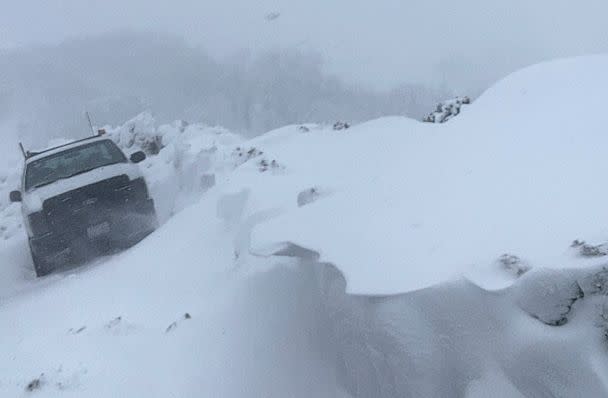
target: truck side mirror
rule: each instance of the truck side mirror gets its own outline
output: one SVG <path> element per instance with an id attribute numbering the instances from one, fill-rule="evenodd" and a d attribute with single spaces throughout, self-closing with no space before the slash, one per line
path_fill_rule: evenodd
<path id="1" fill-rule="evenodd" d="M 11 202 L 21 202 L 22 200 L 22 196 L 20 191 L 12 191 L 9 196 Z"/>
<path id="2" fill-rule="evenodd" d="M 130 161 L 133 163 L 139 163 L 146 159 L 146 156 L 144 152 L 142 151 L 138 151 L 130 155 Z"/>

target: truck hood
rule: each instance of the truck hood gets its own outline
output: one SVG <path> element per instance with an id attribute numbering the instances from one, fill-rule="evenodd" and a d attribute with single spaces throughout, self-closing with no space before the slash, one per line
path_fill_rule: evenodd
<path id="1" fill-rule="evenodd" d="M 66 192 L 107 179 L 121 175 L 127 175 L 131 180 L 143 177 L 139 166 L 129 163 L 119 163 L 98 168 L 66 179 L 62 179 L 50 184 L 32 190 L 23 194 L 23 210 L 28 214 L 42 210 L 44 201 L 48 199 Z"/>

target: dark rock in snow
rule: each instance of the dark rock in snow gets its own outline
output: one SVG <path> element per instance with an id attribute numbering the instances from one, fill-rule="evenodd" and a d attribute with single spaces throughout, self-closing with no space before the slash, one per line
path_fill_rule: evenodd
<path id="1" fill-rule="evenodd" d="M 279 164 L 276 160 L 269 161 L 266 159 L 262 159 L 257 163 L 259 172 L 264 172 L 268 170 L 272 170 L 283 169 L 284 167 Z"/>
<path id="2" fill-rule="evenodd" d="M 344 130 L 345 130 L 351 127 L 349 123 L 347 122 L 337 121 L 333 126 L 333 130 L 337 131 Z"/>
<path id="3" fill-rule="evenodd" d="M 442 102 L 438 104 L 436 110 L 423 119 L 424 122 L 433 123 L 444 123 L 456 116 L 460 114 L 462 105 L 469 105 L 471 102 L 470 98 L 466 96 L 462 97 L 458 97 Z"/>
<path id="4" fill-rule="evenodd" d="M 605 250 L 602 247 L 598 246 L 584 245 L 583 247 L 582 245 L 580 252 L 582 256 L 589 257 L 604 256 L 607 254 Z"/>
<path id="5" fill-rule="evenodd" d="M 582 241 L 575 240 L 570 247 L 578 249 L 580 255 L 584 257 L 600 257 L 608 255 L 608 243 L 598 244 L 600 245 L 595 245 L 587 244 L 586 242 Z"/>
<path id="6" fill-rule="evenodd" d="M 566 324 L 573 305 L 578 300 L 585 296 L 584 292 L 574 276 L 568 272 L 548 271 L 529 273 L 520 279 L 521 283 L 517 287 L 517 303 L 519 307 L 529 314 L 529 315 L 550 326 L 560 326 Z"/>
<path id="7" fill-rule="evenodd" d="M 31 392 L 35 391 L 40 389 L 44 383 L 44 374 L 41 374 L 39 377 L 34 379 L 28 383 L 26 387 L 26 391 Z"/>
<path id="8" fill-rule="evenodd" d="M 166 328 L 165 333 L 167 333 L 171 331 L 177 327 L 177 322 L 173 322 Z"/>
<path id="9" fill-rule="evenodd" d="M 604 266 L 599 271 L 591 273 L 580 280 L 579 283 L 581 287 L 586 295 L 599 295 L 608 296 L 608 267 Z"/>
<path id="10" fill-rule="evenodd" d="M 154 118 L 150 112 L 144 112 L 127 122 L 124 127 L 108 134 L 108 137 L 117 143 L 121 148 L 127 152 L 143 151 L 148 155 L 157 155 L 164 146 L 162 134 L 155 129 L 154 123 Z"/>
<path id="11" fill-rule="evenodd" d="M 247 149 L 238 147 L 233 151 L 232 156 L 235 161 L 235 168 L 245 163 L 251 159 L 261 156 L 264 152 L 254 147 Z"/>
<path id="12" fill-rule="evenodd" d="M 608 347 L 608 298 L 604 304 L 603 304 L 600 315 L 600 326 L 602 330 L 602 333 L 606 344 Z"/>
<path id="13" fill-rule="evenodd" d="M 115 318 L 114 319 L 107 323 L 105 327 L 108 329 L 110 329 L 118 325 L 122 321 L 122 317 L 120 316 L 119 316 Z"/>
<path id="14" fill-rule="evenodd" d="M 179 320 L 173 322 L 166 328 L 165 333 L 168 333 L 177 328 Z M 182 320 L 189 320 L 192 318 L 190 314 L 189 313 L 185 313 Z"/>
<path id="15" fill-rule="evenodd" d="M 265 15 L 265 20 L 268 21 L 268 22 L 277 20 L 281 15 L 281 13 L 279 12 L 271 12 Z"/>
<path id="16" fill-rule="evenodd" d="M 529 265 L 517 256 L 509 254 L 503 254 L 498 260 L 501 265 L 504 269 L 518 277 L 520 277 L 531 269 Z"/>
<path id="17" fill-rule="evenodd" d="M 86 326 L 83 326 L 77 329 L 70 328 L 68 331 L 68 333 L 75 334 L 79 334 L 85 330 L 86 330 Z"/>

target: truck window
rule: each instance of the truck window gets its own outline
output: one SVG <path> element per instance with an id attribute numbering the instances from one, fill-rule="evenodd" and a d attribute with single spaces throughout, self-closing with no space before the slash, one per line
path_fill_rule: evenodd
<path id="1" fill-rule="evenodd" d="M 58 180 L 68 178 L 101 167 L 113 164 L 127 162 L 126 158 L 120 149 L 110 140 L 102 140 L 68 149 L 33 161 L 26 166 L 25 181 L 25 191 L 32 190 L 31 189 L 53 183 Z"/>

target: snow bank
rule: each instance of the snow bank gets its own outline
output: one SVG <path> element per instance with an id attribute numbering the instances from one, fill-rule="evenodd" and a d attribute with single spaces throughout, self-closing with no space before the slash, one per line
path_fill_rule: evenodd
<path id="1" fill-rule="evenodd" d="M 21 162 L 20 155 L 16 146 L 16 129 L 14 124 L 9 122 L 0 124 L 0 135 L 6 141 L 4 146 L 0 147 L 0 244 L 14 235 L 20 228 L 21 221 L 19 217 L 19 206 L 11 204 L 9 200 L 9 192 L 17 188 L 20 183 L 20 172 Z M 11 142 L 15 143 L 15 146 L 6 145 Z"/>
<path id="2" fill-rule="evenodd" d="M 230 155 L 236 145 L 242 141 L 241 137 L 221 127 L 213 127 L 200 124 L 190 124 L 181 120 L 157 127 L 155 120 L 151 114 L 147 112 L 139 115 L 122 125 L 115 128 L 109 126 L 103 127 L 108 135 L 128 154 L 141 150 L 149 156 L 141 165 L 149 185 L 150 191 L 155 200 L 158 214 L 162 222 L 187 205 L 192 203 L 226 174 L 234 168 Z"/>
<path id="3" fill-rule="evenodd" d="M 478 276 L 489 269 L 499 269 L 499 258 L 505 254 L 518 256 L 532 267 L 584 267 L 606 261 L 600 257 L 582 256 L 570 247 L 572 240 L 581 239 L 601 244 L 608 239 L 608 208 L 604 203 L 605 189 L 601 181 L 601 170 L 608 168 L 605 148 L 608 144 L 603 119 L 592 116 L 603 113 L 608 77 L 603 71 L 608 67 L 608 56 L 598 56 L 533 66 L 499 82 L 458 118 L 443 126 L 419 123 L 403 118 L 386 118 L 355 126 L 345 131 L 320 130 L 302 134 L 297 131 L 274 133 L 259 139 L 261 150 L 273 150 L 288 176 L 270 176 L 250 184 L 258 200 L 282 209 L 282 215 L 258 226 L 252 236 L 254 251 L 268 255 L 268 249 L 287 242 L 318 252 L 321 261 L 333 263 L 345 274 L 348 292 L 356 294 L 395 294 L 423 288 L 468 274 L 484 287 L 500 288 L 510 283 Z M 331 194 L 306 206 L 297 207 L 298 193 L 315 186 L 325 187 Z"/>
<path id="4" fill-rule="evenodd" d="M 571 397 L 578 396 L 601 397 L 608 393 L 605 377 L 608 364 L 605 351 L 606 337 L 598 322 L 602 319 L 598 310 L 606 296 L 591 294 L 572 305 L 568 316 L 573 320 L 559 327 L 549 326 L 518 306 L 559 310 L 560 301 L 570 293 L 566 290 L 560 298 L 560 283 L 552 284 L 558 278 L 566 285 L 582 283 L 584 279 L 601 273 L 601 269 L 591 269 L 581 273 L 562 271 L 559 276 L 548 274 L 542 287 L 536 283 L 544 278 L 541 271 L 536 279 L 525 274 L 521 281 L 499 293 L 481 289 L 467 281 L 450 282 L 402 295 L 382 297 L 344 295 L 344 286 L 328 287 L 327 304 L 335 346 L 340 381 L 353 396 L 374 398 L 419 397 Z"/>
<path id="5" fill-rule="evenodd" d="M 20 171 L 16 166 L 12 171 L 3 177 L 0 177 L 0 198 L 0 240 L 8 240 L 20 231 L 22 226 L 21 211 L 20 204 L 9 203 L 9 193 L 20 185 L 19 177 Z"/>

